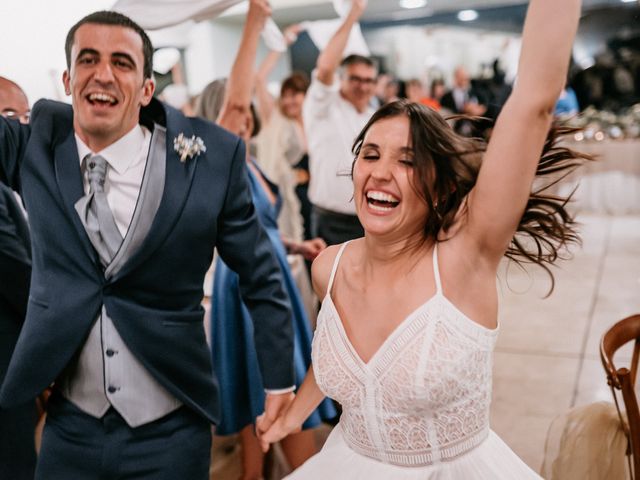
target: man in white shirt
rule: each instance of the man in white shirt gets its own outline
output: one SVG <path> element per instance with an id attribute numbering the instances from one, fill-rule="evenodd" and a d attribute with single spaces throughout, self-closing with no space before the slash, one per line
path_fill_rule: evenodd
<path id="1" fill-rule="evenodd" d="M 267 394 L 262 422 L 267 426 L 293 398 L 293 343 L 289 301 L 282 287 L 282 277 L 271 244 L 255 214 L 246 171 L 244 141 L 205 120 L 189 118 L 153 99 L 152 58 L 153 48 L 145 32 L 128 18 L 115 12 L 97 12 L 82 19 L 68 33 L 66 48 L 68 68 L 63 77 L 66 93 L 72 97 L 73 106 L 41 99 L 33 107 L 30 126 L 0 117 L 0 180 L 24 195 L 32 229 L 33 269 L 26 319 L 0 391 L 0 409 L 25 402 L 54 383 L 36 471 L 36 480 L 94 480 L 98 478 L 161 480 L 208 480 L 212 424 L 220 418 L 217 383 L 212 371 L 211 354 L 205 340 L 201 302 L 203 278 L 211 262 L 214 246 L 227 264 L 239 273 L 240 289 L 254 321 L 256 349 Z"/>
<path id="2" fill-rule="evenodd" d="M 367 3 L 363 0 L 354 0 L 350 12 L 318 58 L 312 81 L 304 102 L 303 117 L 308 146 L 310 175 L 309 198 L 313 205 L 312 216 L 312 235 L 322 237 L 329 245 L 336 244 L 362 236 L 364 233 L 357 217 L 352 199 L 353 195 L 353 186 L 350 174 L 353 157 L 351 151 L 353 142 L 373 113 L 370 103 L 375 90 L 377 71 L 375 63 L 369 58 L 358 55 L 351 55 L 340 61 L 351 30 L 362 14 Z"/>

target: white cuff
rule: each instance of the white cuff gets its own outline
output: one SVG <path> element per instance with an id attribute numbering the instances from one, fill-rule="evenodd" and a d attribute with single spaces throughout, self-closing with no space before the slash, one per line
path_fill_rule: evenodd
<path id="1" fill-rule="evenodd" d="M 293 386 L 281 389 L 265 389 L 265 393 L 267 394 L 276 395 L 284 394 L 294 392 L 296 388 L 294 384 Z"/>

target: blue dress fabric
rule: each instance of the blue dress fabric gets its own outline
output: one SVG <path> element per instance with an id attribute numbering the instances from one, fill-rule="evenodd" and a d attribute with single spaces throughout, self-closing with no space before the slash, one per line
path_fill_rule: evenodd
<path id="1" fill-rule="evenodd" d="M 225 435 L 237 433 L 256 419 L 264 410 L 265 393 L 254 344 L 253 325 L 249 311 L 241 300 L 237 275 L 219 257 L 216 262 L 212 295 L 211 334 L 213 366 L 220 383 L 221 422 L 216 426 L 216 435 Z M 277 198 L 276 205 L 272 204 L 258 179 L 249 168 L 251 192 L 257 214 L 270 239 L 282 270 L 285 290 L 290 298 L 295 338 L 294 355 L 296 386 L 300 385 L 310 365 L 312 332 L 299 292 L 289 269 L 286 252 L 277 227 L 277 218 L 282 201 L 277 194 L 277 187 L 263 176 Z M 333 418 L 338 414 L 329 399 L 325 399 L 303 425 L 303 429 L 315 427 L 323 421 Z"/>

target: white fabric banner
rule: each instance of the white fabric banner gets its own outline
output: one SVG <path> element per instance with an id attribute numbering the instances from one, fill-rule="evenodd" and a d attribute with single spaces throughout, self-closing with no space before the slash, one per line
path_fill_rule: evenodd
<path id="1" fill-rule="evenodd" d="M 176 25 L 188 20 L 201 21 L 216 17 L 229 8 L 244 0 L 118 0 L 111 9 L 119 12 L 131 18 L 145 29 L 155 30 Z"/>
<path id="2" fill-rule="evenodd" d="M 336 19 L 301 22 L 302 29 L 306 30 L 316 47 L 321 51 L 325 48 L 331 38 L 343 22 L 342 18 Z M 355 24 L 351 30 L 349 38 L 343 54 L 344 58 L 351 54 L 356 54 L 366 56 L 371 56 L 364 38 L 359 24 Z"/>
<path id="3" fill-rule="evenodd" d="M 190 21 L 198 22 L 215 18 L 231 7 L 244 1 L 242 0 L 118 0 L 111 9 L 128 16 L 146 30 L 155 31 Z M 286 51 L 286 42 L 282 33 L 273 20 L 269 18 L 262 33 L 263 39 L 269 49 L 281 52 Z M 161 38 L 163 45 L 169 45 L 161 33 L 154 36 Z M 185 46 L 178 39 L 178 44 L 172 45 L 178 47 Z"/>

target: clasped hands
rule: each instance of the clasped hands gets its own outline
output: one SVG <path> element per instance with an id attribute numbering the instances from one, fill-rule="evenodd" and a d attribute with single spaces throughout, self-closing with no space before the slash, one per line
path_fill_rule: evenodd
<path id="1" fill-rule="evenodd" d="M 256 435 L 264 452 L 268 451 L 271 444 L 278 441 L 292 433 L 295 433 L 301 430 L 301 424 L 295 425 L 288 425 L 286 421 L 286 414 L 296 395 L 292 392 L 283 394 L 267 394 L 265 401 L 265 412 L 256 418 Z"/>

